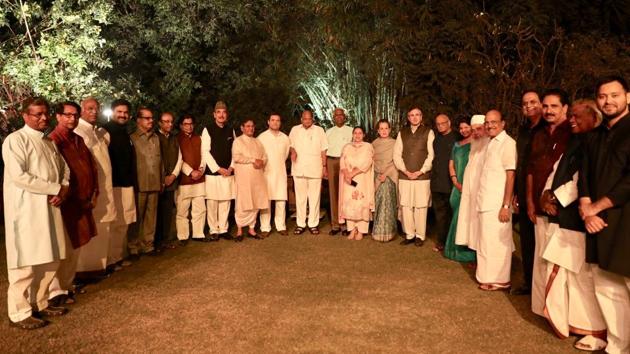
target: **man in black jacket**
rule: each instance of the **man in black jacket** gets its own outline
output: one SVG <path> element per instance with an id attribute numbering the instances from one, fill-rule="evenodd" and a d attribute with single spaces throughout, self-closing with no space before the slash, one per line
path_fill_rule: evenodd
<path id="1" fill-rule="evenodd" d="M 596 299 L 591 264 L 585 263 L 585 255 L 586 241 L 584 224 L 578 212 L 578 194 L 577 181 L 582 162 L 584 133 L 593 130 L 602 120 L 602 115 L 593 100 L 579 100 L 572 105 L 569 115 L 569 121 L 573 135 L 562 157 L 555 163 L 553 171 L 547 180 L 540 202 L 543 211 L 549 218 L 550 225 L 545 240 L 545 248 L 542 253 L 548 276 L 546 281 L 545 314 L 556 333 L 562 338 L 568 337 L 571 333 L 587 335 L 575 344 L 576 349 L 591 351 L 603 349 L 606 345 L 606 324 Z"/>
<path id="2" fill-rule="evenodd" d="M 588 231 L 586 253 L 587 262 L 594 263 L 593 276 L 597 300 L 605 318 L 608 329 L 608 342 L 607 353 L 630 353 L 630 256 L 630 179 L 630 113 L 628 106 L 630 95 L 628 84 L 622 77 L 608 77 L 601 80 L 597 87 L 596 101 L 605 118 L 603 124 L 590 133 L 586 144 L 584 160 L 579 181 L 580 213 Z"/>

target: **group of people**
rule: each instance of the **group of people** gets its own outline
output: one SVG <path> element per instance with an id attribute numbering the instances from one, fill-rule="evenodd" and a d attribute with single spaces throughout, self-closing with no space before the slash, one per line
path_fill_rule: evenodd
<path id="1" fill-rule="evenodd" d="M 268 129 L 256 137 L 253 119 L 241 120 L 239 137 L 228 121 L 228 106 L 219 100 L 214 107 L 213 120 L 195 135 L 195 117 L 164 112 L 157 117 L 148 107 L 137 108 L 135 132 L 129 133 L 131 105 L 122 98 L 111 103 L 112 119 L 102 126 L 96 126 L 100 105 L 96 99 L 60 103 L 53 109 L 58 125 L 46 136 L 50 118 L 48 102 L 37 98 L 26 101 L 22 113 L 26 126 L 8 136 L 3 144 L 5 221 L 9 281 L 8 306 L 11 324 L 27 330 L 46 326 L 48 317 L 66 314 L 64 304 L 74 302 L 73 284 L 80 279 L 114 272 L 137 261 L 142 254 L 155 255 L 168 248 L 186 245 L 189 239 L 210 242 L 223 238 L 240 242 L 246 237 L 264 239 L 270 235 L 272 213 L 277 234 L 287 235 L 286 216 L 288 194 L 286 161 L 290 158 L 296 208 L 296 226 L 292 234 L 319 234 L 322 179 L 328 179 L 331 227 L 329 233 L 358 241 L 370 233 L 373 239 L 384 243 L 397 237 L 399 220 L 404 234 L 401 245 L 423 246 L 427 235 L 428 208 L 433 207 L 437 236 L 434 250 L 453 260 L 475 264 L 479 289 L 490 291 L 510 289 L 513 245 L 512 213 L 517 213 L 526 284 L 514 293 L 532 293 L 532 311 L 547 318 L 558 336 L 585 335 L 575 346 L 589 351 L 606 347 L 610 353 L 630 351 L 630 263 L 623 256 L 630 248 L 629 230 L 630 126 L 628 85 L 621 76 L 608 78 L 598 84 L 596 100 L 578 100 L 570 108 L 567 96 L 562 90 L 528 91 L 522 95 L 525 121 L 516 140 L 507 134 L 503 115 L 497 109 L 457 121 L 457 135 L 447 114 L 435 116 L 435 130 L 427 123 L 419 106 L 408 109 L 407 123 L 393 139 L 388 120 L 377 121 L 378 137 L 370 144 L 363 128 L 346 126 L 346 112 L 339 107 L 333 110 L 333 127 L 326 130 L 314 124 L 313 111 L 303 110 L 300 124 L 292 127 L 288 136 L 281 131 L 282 117 L 274 113 L 267 118 Z M 229 234 L 229 215 L 233 199 L 236 234 Z"/>

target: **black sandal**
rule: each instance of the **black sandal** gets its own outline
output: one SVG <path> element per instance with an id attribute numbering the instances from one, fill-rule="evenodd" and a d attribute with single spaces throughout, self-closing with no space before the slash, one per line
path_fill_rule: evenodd
<path id="1" fill-rule="evenodd" d="M 247 236 L 245 237 L 256 239 L 256 240 L 260 240 L 262 239 L 259 235 L 255 234 L 253 234 L 247 233 Z"/>
<path id="2" fill-rule="evenodd" d="M 301 227 L 296 227 L 293 233 L 296 235 L 301 235 L 305 230 L 305 228 Z"/>
<path id="3" fill-rule="evenodd" d="M 320 232 L 318 227 L 311 227 L 310 229 L 309 227 L 309 232 L 314 235 L 318 235 Z"/>

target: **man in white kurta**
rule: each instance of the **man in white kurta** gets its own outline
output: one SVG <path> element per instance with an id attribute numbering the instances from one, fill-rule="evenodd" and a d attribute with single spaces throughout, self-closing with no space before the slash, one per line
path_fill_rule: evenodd
<path id="1" fill-rule="evenodd" d="M 491 110 L 486 115 L 485 121 L 488 134 L 491 138 L 486 149 L 477 198 L 477 216 L 480 222 L 480 230 L 477 250 L 477 264 L 476 277 L 482 290 L 493 290 L 508 289 L 510 285 L 510 277 L 512 253 L 515 249 L 512 234 L 511 212 L 510 208 L 512 199 L 517 155 L 516 150 L 516 142 L 504 130 L 505 122 L 499 111 Z"/>
<path id="2" fill-rule="evenodd" d="M 332 237 L 341 231 L 338 206 L 339 204 L 339 190 L 340 160 L 343 148 L 347 144 L 352 142 L 352 134 L 353 128 L 349 126 L 345 125 L 346 119 L 345 111 L 341 108 L 335 108 L 333 112 L 333 121 L 335 125 L 327 130 L 326 133 L 328 146 L 327 151 L 327 166 L 331 228 L 329 233 Z"/>
<path id="3" fill-rule="evenodd" d="M 264 147 L 268 159 L 264 169 L 264 173 L 266 181 L 269 200 L 274 202 L 275 208 L 275 215 L 274 220 L 276 231 L 282 235 L 287 235 L 286 226 L 287 181 L 286 164 L 286 160 L 290 151 L 290 141 L 287 135 L 280 131 L 281 121 L 280 115 L 272 114 L 268 120 L 269 129 L 259 135 L 258 139 Z M 269 208 L 260 211 L 260 221 L 261 237 L 267 237 L 271 230 L 271 204 Z"/>
<path id="4" fill-rule="evenodd" d="M 255 225 L 259 210 L 269 209 L 269 200 L 266 185 L 266 181 L 263 170 L 267 160 L 264 148 L 257 138 L 254 137 L 254 120 L 248 119 L 241 124 L 242 135 L 235 139 L 232 150 L 232 157 L 234 164 L 234 169 L 237 195 L 236 195 L 235 218 L 238 230 L 237 233 L 237 241 L 242 240 L 242 228 L 248 226 L 248 236 L 255 238 L 260 238 L 255 231 Z"/>
<path id="5" fill-rule="evenodd" d="M 485 150 L 489 141 L 484 123 L 485 119 L 485 115 L 474 115 L 471 119 L 472 135 L 471 148 L 467 165 L 465 169 L 463 178 L 461 200 L 456 231 L 455 244 L 465 246 L 473 250 L 477 249 L 479 234 L 479 218 L 477 218 L 477 196 L 479 185 L 479 180 L 484 161 L 485 154 Z"/>
<path id="6" fill-rule="evenodd" d="M 307 204 L 308 206 L 308 229 L 313 234 L 319 234 L 320 200 L 322 178 L 327 175 L 326 162 L 327 139 L 324 130 L 320 127 L 313 124 L 313 113 L 309 110 L 304 110 L 301 115 L 301 124 L 293 127 L 289 135 L 291 146 L 292 174 L 295 188 L 297 224 L 294 234 L 298 235 L 304 232 L 307 225 Z"/>
<path id="7" fill-rule="evenodd" d="M 235 199 L 236 194 L 231 155 L 232 145 L 235 138 L 234 130 L 228 124 L 228 113 L 226 104 L 219 100 L 215 105 L 213 113 L 214 121 L 209 123 L 203 130 L 201 135 L 202 161 L 206 166 L 205 185 L 207 209 L 207 219 L 211 235 L 209 240 L 217 240 L 220 236 L 230 240 L 228 220 L 228 215 L 230 208 L 231 200 Z"/>
<path id="8" fill-rule="evenodd" d="M 204 230 L 206 211 L 205 194 L 205 183 L 204 172 L 206 168 L 205 164 L 202 160 L 201 141 L 200 136 L 194 134 L 194 117 L 190 115 L 185 115 L 180 119 L 179 126 L 180 132 L 178 135 L 179 146 L 182 154 L 182 165 L 180 178 L 177 191 L 175 195 L 177 212 L 176 221 L 177 237 L 181 246 L 185 245 L 190 235 L 190 229 L 189 224 L 192 224 L 192 239 L 206 242 L 212 240 L 210 237 L 205 237 Z M 189 213 L 191 217 L 189 222 Z"/>
<path id="9" fill-rule="evenodd" d="M 45 326 L 47 321 L 32 316 L 33 308 L 42 316 L 64 315 L 66 308 L 48 306 L 48 289 L 61 260 L 66 258 L 66 248 L 71 246 L 64 230 L 61 212 L 59 206 L 67 196 L 69 188 L 69 169 L 52 140 L 44 136 L 44 131 L 48 128 L 49 116 L 47 103 L 40 99 L 26 101 L 22 116 L 26 124 L 23 128 L 9 135 L 2 145 L 2 154 L 5 165 L 4 176 L 4 201 L 7 262 L 9 287 L 7 295 L 8 313 L 11 325 L 25 329 L 33 329 Z"/>
<path id="10" fill-rule="evenodd" d="M 117 215 L 114 203 L 112 180 L 112 169 L 108 149 L 109 135 L 105 129 L 96 126 L 100 104 L 95 98 L 87 98 L 81 102 L 81 116 L 79 123 L 74 132 L 83 138 L 84 142 L 92 154 L 97 167 L 99 192 L 93 214 L 96 223 L 97 235 L 81 248 L 77 262 L 77 273 L 86 272 L 97 272 L 105 270 L 107 266 L 107 257 L 110 245 L 110 225 Z"/>
<path id="11" fill-rule="evenodd" d="M 407 115 L 409 125 L 402 128 L 397 137 L 394 147 L 393 158 L 394 164 L 399 171 L 399 200 L 402 213 L 402 223 L 406 238 L 399 244 L 406 245 L 413 243 L 417 246 L 422 246 L 426 238 L 426 226 L 427 212 L 430 201 L 430 174 L 434 154 L 433 149 L 434 133 L 428 126 L 422 125 L 422 111 L 418 108 L 412 108 Z"/>

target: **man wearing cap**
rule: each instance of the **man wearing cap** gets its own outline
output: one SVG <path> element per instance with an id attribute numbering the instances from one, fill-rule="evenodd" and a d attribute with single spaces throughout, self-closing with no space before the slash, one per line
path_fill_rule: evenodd
<path id="1" fill-rule="evenodd" d="M 514 249 L 511 218 L 512 214 L 510 209 L 513 196 L 513 189 L 517 156 L 516 151 L 516 142 L 505 131 L 505 122 L 500 112 L 496 110 L 491 110 L 486 114 L 485 121 L 486 130 L 490 139 L 484 153 L 484 161 L 480 175 L 478 192 L 476 196 L 477 200 L 476 216 L 479 220 L 480 229 L 477 248 L 477 260 L 476 279 L 480 284 L 479 289 L 489 291 L 509 289 L 510 283 L 511 260 Z"/>
<path id="2" fill-rule="evenodd" d="M 401 129 L 395 141 L 393 156 L 394 163 L 399 172 L 399 195 L 403 227 L 406 237 L 400 244 L 405 245 L 413 243 L 417 246 L 422 246 L 426 238 L 426 227 L 427 211 L 430 199 L 430 178 L 434 154 L 433 149 L 434 133 L 429 126 L 422 124 L 422 111 L 417 106 L 408 111 L 407 118 L 409 124 Z"/>
<path id="3" fill-rule="evenodd" d="M 338 209 L 339 182 L 340 164 L 340 158 L 343 147 L 352 141 L 352 133 L 353 129 L 345 124 L 346 118 L 345 111 L 341 108 L 335 108 L 333 114 L 333 120 L 335 125 L 326 131 L 328 147 L 327 152 L 327 169 L 329 194 L 331 229 L 329 233 L 332 237 L 341 231 L 339 220 Z"/>
<path id="4" fill-rule="evenodd" d="M 74 132 L 81 137 L 91 154 L 97 169 L 98 191 L 93 212 L 96 225 L 96 235 L 82 248 L 77 261 L 77 277 L 84 273 L 89 274 L 93 272 L 99 273 L 105 270 L 107 266 L 107 257 L 110 245 L 110 225 L 116 216 L 114 201 L 112 181 L 112 167 L 108 150 L 109 135 L 105 129 L 96 126 L 100 107 L 99 102 L 93 98 L 87 98 L 81 102 L 81 117 Z"/>
<path id="5" fill-rule="evenodd" d="M 205 178 L 205 186 L 207 209 L 207 220 L 210 230 L 209 240 L 216 240 L 220 237 L 231 238 L 228 232 L 228 216 L 230 208 L 231 200 L 235 199 L 236 194 L 232 161 L 232 147 L 235 137 L 234 129 L 228 124 L 228 112 L 226 104 L 222 101 L 218 101 L 215 105 L 213 113 L 214 120 L 203 129 L 201 138 L 202 162 L 206 165 Z"/>
<path id="6" fill-rule="evenodd" d="M 464 172 L 461 199 L 456 232 L 456 244 L 468 247 L 473 250 L 477 250 L 477 244 L 479 236 L 479 220 L 477 217 L 477 195 L 479 187 L 479 179 L 484 160 L 484 152 L 489 141 L 484 123 L 485 119 L 485 115 L 473 115 L 471 119 L 472 136 L 470 153 L 468 162 Z"/>

